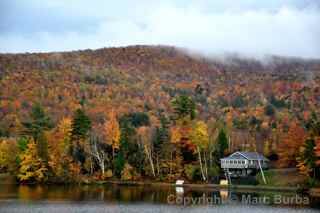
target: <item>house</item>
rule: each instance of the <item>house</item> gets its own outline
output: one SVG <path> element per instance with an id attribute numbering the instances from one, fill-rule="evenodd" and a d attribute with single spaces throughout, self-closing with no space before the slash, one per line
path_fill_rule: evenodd
<path id="1" fill-rule="evenodd" d="M 256 152 L 243 152 L 237 151 L 229 156 L 221 159 L 221 167 L 229 176 L 234 177 L 241 177 L 251 175 L 255 175 L 259 170 L 266 169 L 268 168 L 268 164 L 269 160 L 267 158 L 260 154 Z"/>

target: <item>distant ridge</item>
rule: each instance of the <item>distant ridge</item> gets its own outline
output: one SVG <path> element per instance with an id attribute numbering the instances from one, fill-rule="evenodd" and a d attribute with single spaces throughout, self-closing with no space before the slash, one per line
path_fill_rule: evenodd
<path id="1" fill-rule="evenodd" d="M 136 46 L 109 48 L 104 48 L 93 50 L 88 49 L 66 52 L 36 53 L 0 54 L 0 68 L 2 72 L 6 69 L 11 70 L 28 70 L 33 69 L 39 70 L 56 69 L 60 70 L 67 69 L 81 69 L 90 67 L 90 69 L 100 69 L 110 67 L 120 68 L 126 70 L 137 70 L 144 71 L 170 69 L 189 70 L 191 69 L 198 72 L 208 72 L 215 73 L 221 71 L 248 71 L 252 72 L 257 71 L 281 72 L 317 70 L 320 66 L 320 60 L 316 59 L 310 59 L 292 58 L 276 56 L 268 56 L 261 60 L 232 54 L 226 55 L 219 57 L 206 57 L 199 54 L 192 54 L 192 52 L 177 47 L 169 46 L 136 45 Z"/>

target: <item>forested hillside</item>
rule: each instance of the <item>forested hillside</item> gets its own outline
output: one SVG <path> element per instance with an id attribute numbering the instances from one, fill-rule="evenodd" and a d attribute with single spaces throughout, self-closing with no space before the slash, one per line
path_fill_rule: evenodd
<path id="1" fill-rule="evenodd" d="M 60 181 L 73 180 L 79 178 L 93 178 L 97 179 L 120 178 L 124 180 L 141 179 L 148 177 L 161 180 L 173 180 L 179 177 L 184 177 L 191 181 L 206 180 L 210 177 L 219 175 L 219 158 L 236 150 L 259 151 L 271 159 L 279 162 L 278 166 L 288 167 L 297 166 L 302 173 L 312 178 L 319 178 L 320 152 L 320 60 L 311 60 L 270 56 L 262 60 L 229 56 L 212 58 L 189 54 L 183 50 L 166 46 L 131 46 L 123 48 L 110 48 L 69 52 L 28 54 L 0 54 L 0 170 L 14 172 L 21 181 L 54 179 Z"/>

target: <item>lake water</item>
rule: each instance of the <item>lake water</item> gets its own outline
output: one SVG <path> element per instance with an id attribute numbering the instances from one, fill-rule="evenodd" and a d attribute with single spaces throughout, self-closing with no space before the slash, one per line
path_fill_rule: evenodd
<path id="1" fill-rule="evenodd" d="M 33 186 L 6 184 L 0 184 L 0 213 L 28 212 L 33 213 L 47 212 L 68 213 L 79 212 L 83 213 L 88 212 L 129 212 L 144 213 L 148 212 L 152 213 L 163 212 L 192 212 L 251 213 L 270 212 L 270 213 L 303 212 L 311 213 L 316 212 L 320 212 L 320 200 L 318 199 L 292 193 L 258 192 L 247 192 L 223 190 L 205 189 L 197 189 L 169 187 L 141 186 L 125 186 L 113 185 L 93 186 L 87 185 L 81 186 L 75 185 L 71 186 L 53 185 L 37 185 Z"/>

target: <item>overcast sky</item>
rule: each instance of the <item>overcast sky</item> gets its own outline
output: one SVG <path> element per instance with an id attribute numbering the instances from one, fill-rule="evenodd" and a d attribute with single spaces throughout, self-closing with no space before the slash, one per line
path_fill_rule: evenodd
<path id="1" fill-rule="evenodd" d="M 266 54 L 320 58 L 320 0 L 196 0 L 192 1 L 182 0 L 171 1 L 167 0 L 86 0 L 0 0 L 0 52 L 38 52 L 75 50 L 88 48 L 93 49 L 104 47 L 133 45 L 138 44 L 156 44 L 173 45 L 196 50 L 208 54 L 235 53 L 260 56 Z"/>

